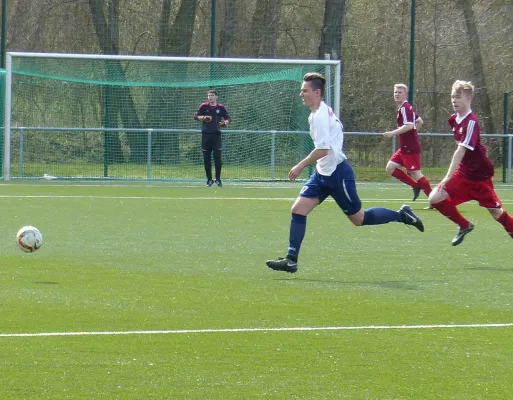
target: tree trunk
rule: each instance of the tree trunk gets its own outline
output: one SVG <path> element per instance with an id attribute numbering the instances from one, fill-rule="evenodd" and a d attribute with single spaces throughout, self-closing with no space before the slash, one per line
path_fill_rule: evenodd
<path id="1" fill-rule="evenodd" d="M 168 39 L 165 43 L 164 54 L 167 54 L 175 56 L 188 56 L 190 52 L 193 34 L 195 18 L 196 14 L 197 2 L 196 0 L 183 0 L 172 26 L 168 31 Z"/>
<path id="2" fill-rule="evenodd" d="M 328 54 L 330 59 L 341 60 L 341 82 L 343 75 L 343 65 L 341 52 L 342 40 L 342 27 L 344 22 L 346 9 L 346 0 L 325 0 L 324 18 L 319 49 L 319 59 L 326 59 L 325 55 Z M 342 87 L 333 89 L 341 91 Z"/>
<path id="3" fill-rule="evenodd" d="M 321 36 L 321 42 L 319 48 L 319 58 L 324 60 L 325 54 L 329 54 L 331 59 L 337 60 L 341 58 L 342 28 L 345 18 L 346 4 L 346 0 L 325 0 L 324 19 Z"/>
<path id="4" fill-rule="evenodd" d="M 266 57 L 270 58 L 275 57 L 276 51 L 278 28 L 281 16 L 281 12 L 282 0 L 257 0 L 255 11 L 253 15 L 250 29 L 251 35 L 251 47 L 250 51 L 254 57 Z"/>
<path id="5" fill-rule="evenodd" d="M 172 4 L 172 0 L 163 0 L 159 23 L 158 42 L 158 55 L 188 56 L 190 52 L 197 6 L 197 0 L 183 0 L 171 26 L 169 24 Z M 146 125 L 153 128 L 178 128 L 178 118 L 184 113 L 193 115 L 193 110 L 180 110 L 180 103 L 175 100 L 183 97 L 182 88 L 152 88 L 149 93 L 146 120 Z M 179 137 L 176 133 L 166 133 L 154 132 L 152 139 L 152 161 L 163 164 L 168 163 L 178 164 L 180 160 Z M 174 110 L 170 113 L 169 104 L 173 104 Z"/>
<path id="6" fill-rule="evenodd" d="M 226 4 L 225 11 L 226 9 L 225 22 L 223 28 L 220 35 L 220 40 L 219 57 L 231 57 L 233 53 L 233 47 L 235 40 L 235 34 L 237 11 L 236 4 L 236 0 L 226 0 Z"/>
<path id="7" fill-rule="evenodd" d="M 472 73 L 474 82 L 479 89 L 480 89 L 477 96 L 480 106 L 481 121 L 482 121 L 484 128 L 484 133 L 495 133 L 495 125 L 492 116 L 491 104 L 486 83 L 485 75 L 477 25 L 472 5 L 472 0 L 457 0 L 457 4 L 464 16 L 467 34 L 471 52 L 472 67 L 473 69 Z"/>
<path id="8" fill-rule="evenodd" d="M 472 68 L 473 79 L 476 86 L 480 89 L 477 93 L 477 97 L 480 107 L 480 120 L 485 133 L 491 134 L 496 133 L 493 118 L 488 90 L 486 83 L 482 57 L 476 21 L 472 5 L 472 0 L 457 0 L 457 4 L 463 13 L 471 52 Z M 501 146 L 498 142 L 488 143 L 488 150 L 489 156 L 496 165 L 502 163 Z"/>
<path id="9" fill-rule="evenodd" d="M 103 2 L 99 0 L 89 0 L 91 15 L 101 50 L 105 54 L 118 54 L 118 46 L 119 30 L 118 26 L 119 14 L 119 5 L 118 0 L 110 0 L 108 3 L 108 21 L 103 9 Z M 133 128 L 140 129 L 141 125 L 138 117 L 136 108 L 129 87 L 112 87 L 110 91 L 111 96 L 110 103 L 110 111 L 107 104 L 105 112 L 111 114 L 110 118 L 112 127 L 117 127 L 117 120 L 119 115 L 124 128 Z M 129 133 L 127 136 L 130 149 L 130 155 L 129 160 L 132 162 L 146 162 L 146 153 L 145 149 L 146 137 L 144 133 Z M 120 62 L 111 61 L 106 63 L 106 72 L 109 80 L 126 80 L 125 72 Z M 110 157 L 112 162 L 123 162 L 122 158 L 121 145 L 119 139 L 119 135 L 111 135 L 108 141 L 111 147 L 109 150 Z"/>

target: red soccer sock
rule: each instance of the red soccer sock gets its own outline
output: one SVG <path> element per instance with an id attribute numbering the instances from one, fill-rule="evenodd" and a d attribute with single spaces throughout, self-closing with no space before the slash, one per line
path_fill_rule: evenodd
<path id="1" fill-rule="evenodd" d="M 418 186 L 424 191 L 424 192 L 428 197 L 432 190 L 431 187 L 429 180 L 424 176 L 417 181 Z"/>
<path id="2" fill-rule="evenodd" d="M 509 235 L 513 238 L 513 217 L 509 216 L 507 212 L 505 210 L 498 219 L 497 221 L 501 224 Z"/>
<path id="3" fill-rule="evenodd" d="M 464 229 L 468 227 L 470 223 L 457 209 L 450 198 L 450 197 L 440 202 L 432 205 L 437 209 L 440 213 L 458 225 L 459 225 L 460 229 Z"/>
<path id="4" fill-rule="evenodd" d="M 417 187 L 418 185 L 416 181 L 414 180 L 402 170 L 398 168 L 397 167 L 391 175 L 402 182 L 412 187 Z"/>

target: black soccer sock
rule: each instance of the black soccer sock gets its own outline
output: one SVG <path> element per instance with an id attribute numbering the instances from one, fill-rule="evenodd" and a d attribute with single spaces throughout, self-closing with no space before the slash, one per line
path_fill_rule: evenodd
<path id="1" fill-rule="evenodd" d="M 208 180 L 212 180 L 212 173 L 211 156 L 211 152 L 209 151 L 202 151 L 203 155 L 204 167 L 207 179 Z"/>
<path id="2" fill-rule="evenodd" d="M 220 181 L 221 179 L 222 159 L 222 150 L 214 150 L 214 156 L 215 170 L 215 174 L 216 180 Z"/>

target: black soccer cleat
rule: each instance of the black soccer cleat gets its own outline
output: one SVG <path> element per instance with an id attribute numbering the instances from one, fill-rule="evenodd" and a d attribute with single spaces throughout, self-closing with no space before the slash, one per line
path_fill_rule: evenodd
<path id="1" fill-rule="evenodd" d="M 424 226 L 422 222 L 418 216 L 416 216 L 410 206 L 406 205 L 403 205 L 398 211 L 404 224 L 413 226 L 419 230 L 420 232 L 424 232 Z"/>
<path id="2" fill-rule="evenodd" d="M 413 187 L 413 197 L 412 201 L 414 201 L 419 197 L 421 190 L 422 189 L 418 186 L 414 186 L 416 187 Z"/>
<path id="3" fill-rule="evenodd" d="M 281 257 L 276 260 L 270 260 L 266 261 L 266 265 L 270 268 L 276 271 L 282 271 L 290 273 L 294 273 L 296 272 L 298 268 L 297 266 L 297 262 L 292 261 L 288 258 L 281 258 Z"/>
<path id="4" fill-rule="evenodd" d="M 206 185 L 207 187 L 211 187 L 214 183 L 214 180 L 210 179 L 208 181 L 207 179 Z"/>
<path id="5" fill-rule="evenodd" d="M 459 245 L 463 240 L 466 234 L 467 234 L 473 231 L 474 227 L 474 225 L 473 224 L 469 222 L 469 224 L 467 228 L 463 229 L 459 228 L 458 232 L 452 241 L 452 245 L 455 246 Z"/>
<path id="6" fill-rule="evenodd" d="M 219 187 L 223 187 L 223 185 L 220 179 L 219 180 L 215 180 L 215 184 Z"/>

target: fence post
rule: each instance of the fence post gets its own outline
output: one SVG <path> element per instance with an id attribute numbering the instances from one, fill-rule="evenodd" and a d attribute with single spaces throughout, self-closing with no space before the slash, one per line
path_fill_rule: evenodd
<path id="1" fill-rule="evenodd" d="M 509 184 L 511 183 L 512 175 L 512 153 L 513 149 L 512 142 L 513 137 L 512 135 L 508 135 L 508 174 L 507 183 Z"/>
<path id="2" fill-rule="evenodd" d="M 147 178 L 150 179 L 151 177 L 151 160 L 152 154 L 151 150 L 152 144 L 152 133 L 153 129 L 149 128 L 151 129 L 146 130 L 148 131 L 147 150 Z"/>
<path id="3" fill-rule="evenodd" d="M 504 93 L 503 104 L 503 131 L 504 135 L 507 135 L 508 125 L 508 99 L 509 93 L 505 92 L 507 93 Z M 503 141 L 503 173 L 502 182 L 505 183 L 506 181 L 506 171 L 508 156 L 508 154 L 506 154 L 507 149 L 506 136 L 504 136 Z"/>
<path id="4" fill-rule="evenodd" d="M 18 177 L 21 178 L 23 177 L 23 165 L 24 145 L 24 129 L 20 129 L 19 148 L 19 166 Z"/>
<path id="5" fill-rule="evenodd" d="M 277 132 L 273 131 L 271 137 L 271 180 L 275 180 L 275 172 L 276 167 L 275 162 L 276 162 L 275 157 L 276 157 L 275 152 L 275 147 L 276 133 Z"/>

